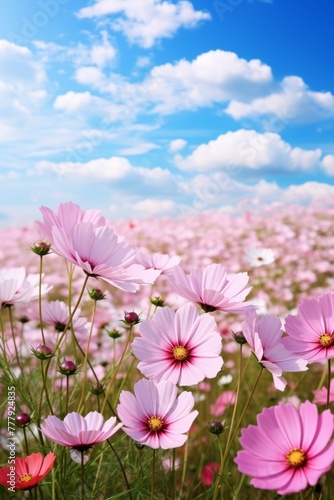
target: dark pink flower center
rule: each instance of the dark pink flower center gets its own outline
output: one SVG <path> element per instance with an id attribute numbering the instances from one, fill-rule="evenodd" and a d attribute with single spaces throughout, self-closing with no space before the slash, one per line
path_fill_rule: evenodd
<path id="1" fill-rule="evenodd" d="M 305 454 L 302 450 L 296 449 L 291 450 L 286 456 L 287 459 L 290 465 L 291 466 L 297 468 L 297 467 L 301 467 L 305 465 L 307 459 Z"/>

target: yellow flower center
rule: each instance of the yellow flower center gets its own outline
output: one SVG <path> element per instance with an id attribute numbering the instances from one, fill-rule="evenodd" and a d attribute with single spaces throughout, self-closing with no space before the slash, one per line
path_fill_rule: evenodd
<path id="1" fill-rule="evenodd" d="M 182 361 L 186 359 L 188 355 L 188 352 L 186 348 L 182 346 L 176 346 L 173 348 L 173 352 L 174 358 L 178 361 Z"/>
<path id="2" fill-rule="evenodd" d="M 290 452 L 286 456 L 289 463 L 292 467 L 299 467 L 304 465 L 306 461 L 306 456 L 304 452 L 298 449 L 295 449 Z"/>
<path id="3" fill-rule="evenodd" d="M 29 482 L 32 478 L 33 477 L 29 474 L 26 474 L 20 478 L 20 481 L 23 482 Z"/>
<path id="4" fill-rule="evenodd" d="M 330 334 L 326 333 L 322 335 L 321 336 L 319 340 L 319 341 L 321 345 L 322 346 L 326 348 L 330 347 L 334 345 L 334 336 Z"/>
<path id="5" fill-rule="evenodd" d="M 159 431 L 162 427 L 163 425 L 163 421 L 160 417 L 154 416 L 153 416 L 148 419 L 148 425 L 151 431 L 155 432 Z"/>

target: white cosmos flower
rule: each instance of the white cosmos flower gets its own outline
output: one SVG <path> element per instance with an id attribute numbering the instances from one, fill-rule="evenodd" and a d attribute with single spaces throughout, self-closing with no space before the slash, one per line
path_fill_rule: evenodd
<path id="1" fill-rule="evenodd" d="M 250 266 L 255 267 L 259 267 L 261 266 L 270 264 L 275 261 L 275 254 L 273 250 L 269 248 L 251 248 L 246 252 L 245 257 Z"/>

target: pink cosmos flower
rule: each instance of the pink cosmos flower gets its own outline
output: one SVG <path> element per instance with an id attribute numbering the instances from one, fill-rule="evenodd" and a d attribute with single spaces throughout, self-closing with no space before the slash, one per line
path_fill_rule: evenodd
<path id="1" fill-rule="evenodd" d="M 327 404 L 327 396 L 328 390 L 327 392 L 327 387 L 323 387 L 319 390 L 313 391 L 314 397 L 314 402 L 321 405 L 326 404 Z M 334 379 L 331 379 L 330 385 L 329 402 L 330 403 L 334 402 Z"/>
<path id="2" fill-rule="evenodd" d="M 176 255 L 171 257 L 169 255 L 158 253 L 150 254 L 145 252 L 137 251 L 136 262 L 142 265 L 146 269 L 152 268 L 158 270 L 160 270 L 161 274 L 166 274 L 170 273 L 172 269 L 180 263 L 181 257 Z"/>
<path id="3" fill-rule="evenodd" d="M 61 332 L 63 331 L 69 319 L 69 309 L 68 305 L 64 302 L 57 300 L 56 301 L 44 302 L 42 308 L 43 322 L 50 325 L 53 325 L 56 331 Z M 86 318 L 81 316 L 81 312 L 79 308 L 74 315 L 72 322 L 74 332 L 77 334 L 87 335 L 88 333 L 89 324 Z M 38 311 L 35 311 L 35 319 L 39 319 Z"/>
<path id="4" fill-rule="evenodd" d="M 299 410 L 290 404 L 282 404 L 269 408 L 265 408 L 257 418 L 257 425 L 251 425 L 241 431 L 240 442 L 244 449 L 239 451 L 235 460 L 241 473 L 252 476 L 251 484 L 256 488 L 268 490 L 276 490 L 280 496 L 299 492 L 303 490 L 309 485 L 316 485 L 320 477 L 330 469 L 334 459 L 334 440 L 331 440 L 334 428 L 334 417 L 328 409 L 319 415 L 317 406 L 307 401 L 300 405 Z"/>
<path id="5" fill-rule="evenodd" d="M 223 359 L 219 356 L 222 349 L 221 337 L 217 330 L 217 326 L 213 317 L 208 314 L 198 315 L 195 306 L 191 304 L 185 304 L 176 312 L 169 307 L 159 308 L 153 318 L 143 321 L 139 328 L 140 337 L 136 337 L 132 345 L 134 354 L 140 361 L 137 368 L 147 377 L 157 381 L 167 380 L 180 385 L 191 385 L 196 384 L 206 378 L 214 378 L 222 367 Z"/>
<path id="6" fill-rule="evenodd" d="M 310 363 L 320 361 L 334 357 L 334 293 L 328 293 L 321 296 L 317 299 L 304 299 L 298 307 L 298 316 L 289 315 L 285 321 L 285 330 L 288 336 L 283 339 L 283 343 L 288 350 L 305 359 Z"/>
<path id="7" fill-rule="evenodd" d="M 38 298 L 39 294 L 39 274 L 33 274 L 26 276 L 26 271 L 24 267 L 0 269 L 0 309 L 6 306 L 18 303 L 26 303 Z M 51 288 L 44 284 L 42 287 L 42 295 L 45 295 Z"/>
<path id="8" fill-rule="evenodd" d="M 80 222 L 85 221 L 90 221 L 95 227 L 102 226 L 106 224 L 105 218 L 101 215 L 100 210 L 94 209 L 84 211 L 76 204 L 72 202 L 66 202 L 58 205 L 56 213 L 49 208 L 44 206 L 40 207 L 44 222 L 36 221 L 38 231 L 41 237 L 48 239 L 52 244 L 53 240 L 52 231 L 53 226 L 62 227 L 67 235 L 69 234 L 74 226 Z"/>
<path id="9" fill-rule="evenodd" d="M 123 429 L 126 434 L 139 443 L 150 447 L 154 449 L 160 448 L 165 449 L 175 448 L 183 445 L 188 438 L 184 433 L 188 432 L 194 420 L 199 413 L 196 411 L 191 411 L 194 405 L 194 400 L 193 395 L 189 392 L 183 392 L 177 398 L 177 386 L 170 381 L 163 380 L 157 384 L 150 380 L 143 379 L 135 384 L 134 389 L 135 395 L 128 391 L 122 391 L 120 398 L 120 403 L 117 407 L 117 411 L 121 420 L 124 425 Z"/>
<path id="10" fill-rule="evenodd" d="M 275 387 L 279 390 L 284 390 L 287 384 L 287 382 L 282 375 L 283 371 L 290 372 L 307 371 L 307 361 L 300 358 L 286 349 L 282 342 L 282 328 L 281 321 L 273 315 L 266 314 L 261 318 L 258 317 L 255 311 L 250 311 L 246 316 L 242 326 L 242 330 L 243 334 L 260 364 L 271 372 L 273 377 Z"/>
<path id="11" fill-rule="evenodd" d="M 225 411 L 226 407 L 230 405 L 234 405 L 236 401 L 236 393 L 230 390 L 225 390 L 227 391 L 223 391 L 221 395 L 219 395 L 215 402 L 211 405 L 210 406 L 210 413 L 215 416 L 217 416 L 222 415 Z"/>
<path id="12" fill-rule="evenodd" d="M 133 292 L 139 288 L 139 284 L 155 282 L 154 281 L 160 272 L 152 269 L 145 270 L 143 266 L 134 263 L 136 256 L 136 251 L 118 237 L 111 228 L 104 226 L 95 227 L 90 221 L 84 221 L 74 225 L 67 234 L 63 227 L 52 226 L 52 239 L 53 237 L 52 249 L 58 254 L 64 257 L 69 261 L 78 266 L 88 275 L 95 278 L 100 278 L 117 287 L 123 290 Z"/>
<path id="13" fill-rule="evenodd" d="M 211 312 L 217 310 L 233 313 L 245 313 L 246 310 L 254 309 L 254 306 L 244 301 L 251 288 L 247 286 L 249 279 L 248 273 L 228 274 L 225 268 L 220 264 L 209 264 L 203 271 L 197 270 L 193 270 L 190 275 L 186 275 L 181 266 L 176 266 L 168 276 L 172 290 L 183 297 L 199 304 L 205 312 Z"/>
<path id="14" fill-rule="evenodd" d="M 33 487 L 38 483 L 49 473 L 53 466 L 56 456 L 52 451 L 44 457 L 41 453 L 34 453 L 24 458 L 19 457 L 15 459 L 15 464 L 11 465 L 15 468 L 15 485 L 11 485 L 11 467 L 7 466 L 0 469 L 0 484 L 4 486 L 11 491 L 29 489 Z"/>
<path id="15" fill-rule="evenodd" d="M 115 425 L 116 421 L 116 417 L 111 417 L 104 423 L 103 415 L 93 410 L 84 417 L 75 412 L 70 413 L 66 415 L 63 421 L 54 415 L 47 417 L 41 427 L 41 431 L 46 437 L 59 444 L 65 446 L 84 452 L 96 444 L 105 441 L 118 431 L 123 426 L 122 422 Z"/>

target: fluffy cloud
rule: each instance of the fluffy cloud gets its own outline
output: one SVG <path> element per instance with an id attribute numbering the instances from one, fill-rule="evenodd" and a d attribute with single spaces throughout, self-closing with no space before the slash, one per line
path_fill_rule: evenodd
<path id="1" fill-rule="evenodd" d="M 111 122 L 122 120 L 127 116 L 133 115 L 128 106 L 112 103 L 100 97 L 92 95 L 90 92 L 76 92 L 70 91 L 65 94 L 57 96 L 54 105 L 54 109 L 64 111 L 69 114 L 76 114 L 80 113 L 87 118 L 91 116 L 98 116 L 104 118 L 106 121 Z"/>
<path id="2" fill-rule="evenodd" d="M 285 170 L 302 170 L 307 171 L 312 169 L 319 165 L 321 154 L 321 149 L 309 150 L 304 150 L 300 148 L 293 148 L 276 133 L 260 133 L 253 130 L 241 130 L 220 135 L 217 139 L 213 140 L 206 144 L 201 144 L 187 158 L 176 154 L 175 163 L 180 169 L 187 171 L 210 171 L 219 170 L 223 168 L 230 168 L 243 167 L 254 171 L 273 168 Z"/>
<path id="3" fill-rule="evenodd" d="M 264 97 L 256 98 L 250 102 L 244 102 L 237 100 L 232 100 L 226 108 L 226 113 L 238 120 L 247 117 L 251 118 L 268 115 L 273 115 L 285 125 L 291 122 L 313 122 L 334 116 L 334 96 L 329 92 L 317 92 L 309 90 L 307 86 L 302 79 L 296 76 L 290 76 L 283 79 L 279 91 L 270 94 Z"/>
<path id="4" fill-rule="evenodd" d="M 334 174 L 334 155 L 330 154 L 328 155 L 326 155 L 322 160 L 322 166 L 324 170 L 328 175 L 333 176 Z"/>
<path id="5" fill-rule="evenodd" d="M 174 139 L 176 140 L 172 140 L 169 144 L 169 150 L 170 152 L 174 152 L 182 150 L 187 145 L 187 141 L 186 141 L 182 139 Z"/>
<path id="6" fill-rule="evenodd" d="M 145 48 L 149 48 L 153 46 L 156 41 L 167 37 L 172 37 L 179 28 L 192 28 L 202 21 L 209 20 L 211 17 L 209 13 L 202 11 L 196 11 L 190 1 L 184 0 L 174 3 L 168 0 L 122 0 L 96 0 L 92 6 L 83 8 L 77 13 L 79 18 L 98 18 L 106 16 L 113 16 L 111 24 L 111 28 L 117 31 L 121 31 L 131 43 L 136 43 Z"/>
<path id="7" fill-rule="evenodd" d="M 270 67 L 264 64 L 259 59 L 247 60 L 240 58 L 234 53 L 221 50 L 214 50 L 201 54 L 191 61 L 183 59 L 173 64 L 169 63 L 152 68 L 146 79 L 138 83 L 132 83 L 116 73 L 106 75 L 98 68 L 91 66 L 78 67 L 75 78 L 79 83 L 90 86 L 102 93 L 108 93 L 112 95 L 113 99 L 144 108 L 149 107 L 154 113 L 168 114 L 184 110 L 194 110 L 201 107 L 209 107 L 216 103 L 220 103 L 245 96 L 260 95 L 271 85 L 272 75 Z"/>

